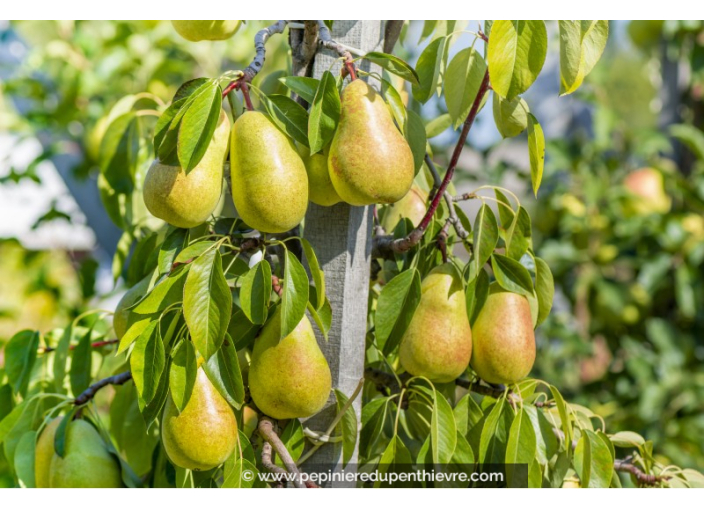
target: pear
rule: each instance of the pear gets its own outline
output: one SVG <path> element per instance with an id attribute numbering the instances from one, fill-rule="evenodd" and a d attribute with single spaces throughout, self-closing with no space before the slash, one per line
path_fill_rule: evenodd
<path id="1" fill-rule="evenodd" d="M 68 424 L 66 432 L 65 453 L 63 458 L 55 453 L 52 458 L 50 470 L 50 488 L 119 488 L 123 486 L 120 466 L 117 460 L 111 455 L 97 430 L 90 424 L 83 420 L 74 420 Z"/>
<path id="2" fill-rule="evenodd" d="M 512 384 L 526 377 L 532 368 L 536 357 L 535 337 L 530 303 L 524 296 L 506 291 L 496 285 L 492 285 L 490 292 L 473 325 L 473 350 L 471 365 L 475 372 L 485 381 L 494 384 Z"/>
<path id="3" fill-rule="evenodd" d="M 433 269 L 423 280 L 421 286 L 421 299 L 409 325 L 401 340 L 399 355 L 400 362 L 404 369 L 414 376 L 423 376 L 434 382 L 449 382 L 454 380 L 467 369 L 472 352 L 472 334 L 467 314 L 465 297 L 461 277 L 455 267 L 450 263 L 445 263 Z"/>
<path id="4" fill-rule="evenodd" d="M 299 152 L 305 165 L 308 177 L 309 193 L 309 200 L 314 203 L 321 206 L 331 206 L 342 201 L 332 184 L 328 170 L 328 151 L 325 150 L 321 153 L 311 154 L 308 148 L 304 146 L 299 146 Z"/>
<path id="5" fill-rule="evenodd" d="M 415 171 L 413 155 L 407 142 L 395 125 L 390 112 L 381 96 L 365 82 L 358 79 L 349 84 L 343 91 L 341 99 L 341 112 L 338 127 L 331 144 L 328 165 L 331 181 L 339 196 L 347 203 L 359 206 L 377 203 L 394 203 L 406 195 L 413 182 Z"/>
<path id="6" fill-rule="evenodd" d="M 46 425 L 38 439 L 35 448 L 35 486 L 38 488 L 49 488 L 50 484 L 51 462 L 55 453 L 54 444 L 56 431 L 61 422 L 62 417 L 56 417 Z"/>
<path id="7" fill-rule="evenodd" d="M 130 310 L 128 309 L 144 296 L 148 289 L 152 274 L 148 275 L 135 285 L 126 291 L 117 305 L 113 317 L 113 328 L 118 340 L 122 338 L 128 329 L 128 322 Z"/>
<path id="8" fill-rule="evenodd" d="M 381 214 L 381 225 L 387 233 L 392 233 L 399 221 L 403 218 L 409 218 L 414 226 L 418 225 L 426 214 L 428 193 L 422 190 L 417 184 L 413 184 L 411 188 L 403 198 L 394 204 L 385 207 Z"/>
<path id="9" fill-rule="evenodd" d="M 172 225 L 183 228 L 191 228 L 202 224 L 210 215 L 218 204 L 222 189 L 224 159 L 227 154 L 230 125 L 227 115 L 222 111 L 211 142 L 199 163 L 188 174 L 179 166 L 164 165 L 158 158 L 153 162 L 146 175 L 143 190 L 144 201 L 147 208 L 153 215 Z"/>
<path id="10" fill-rule="evenodd" d="M 236 33 L 240 26 L 242 20 L 172 20 L 171 22 L 176 31 L 184 38 L 190 41 L 195 42 L 206 40 L 224 40 L 229 38 Z"/>
<path id="11" fill-rule="evenodd" d="M 308 202 L 308 180 L 304 163 L 290 140 L 261 112 L 249 111 L 239 117 L 233 126 L 231 141 L 231 165 L 232 193 L 234 204 L 241 219 L 249 226 L 262 232 L 273 233 L 281 233 L 290 230 L 299 224 L 305 215 Z"/>
<path id="12" fill-rule="evenodd" d="M 287 336 L 280 340 L 281 314 L 278 308 L 273 317 L 264 327 L 254 343 L 249 373 L 249 387 L 251 396 L 255 404 L 263 413 L 276 419 L 302 418 L 315 414 L 322 409 L 328 399 L 331 389 L 331 376 L 328 364 L 318 345 L 309 319 L 305 315 L 294 330 Z"/>
<path id="13" fill-rule="evenodd" d="M 172 463 L 185 469 L 198 470 L 209 470 L 223 463 L 232 453 L 237 445 L 238 437 L 237 423 L 233 412 L 229 405 L 212 384 L 202 368 L 198 368 L 195 384 L 190 399 L 180 414 L 169 393 L 162 418 L 162 441 L 167 454 Z"/>
<path id="14" fill-rule="evenodd" d="M 259 420 L 257 412 L 253 408 L 249 406 L 244 406 L 242 409 L 242 431 L 246 437 L 251 437 L 251 436 L 257 428 Z"/>
<path id="15" fill-rule="evenodd" d="M 671 199 L 667 194 L 665 190 L 663 175 L 658 171 L 652 168 L 643 168 L 630 173 L 624 180 L 624 184 L 630 195 L 626 203 L 626 214 L 634 215 L 664 214 L 670 211 L 671 205 Z"/>

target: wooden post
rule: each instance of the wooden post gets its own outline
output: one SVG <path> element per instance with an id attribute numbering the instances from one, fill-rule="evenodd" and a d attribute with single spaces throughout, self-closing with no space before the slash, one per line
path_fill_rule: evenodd
<path id="1" fill-rule="evenodd" d="M 371 252 L 371 239 L 373 223 L 371 207 L 352 207 L 343 203 L 330 207 L 322 207 L 311 203 L 305 220 L 304 234 L 314 248 L 325 274 L 327 295 L 331 304 L 333 317 L 328 343 L 316 329 L 319 345 L 328 361 L 332 375 L 332 385 L 349 397 L 354 391 L 363 375 L 364 365 Z M 384 35 L 384 21 L 374 21 L 336 20 L 332 28 L 332 36 L 335 41 L 366 52 L 382 50 Z M 319 449 L 302 467 L 315 471 L 325 468 L 342 470 L 342 443 L 330 443 Z M 329 68 L 337 76 L 342 65 L 337 54 L 321 49 L 314 58 L 312 77 L 319 77 Z M 306 421 L 305 427 L 324 433 L 336 414 L 335 398 L 333 394 L 321 413 Z M 354 482 L 327 482 L 324 487 L 354 487 Z M 361 395 L 353 405 L 361 428 Z M 380 73 L 378 66 L 372 66 L 367 62 L 362 62 L 361 70 Z M 350 463 L 357 463 L 357 451 Z"/>

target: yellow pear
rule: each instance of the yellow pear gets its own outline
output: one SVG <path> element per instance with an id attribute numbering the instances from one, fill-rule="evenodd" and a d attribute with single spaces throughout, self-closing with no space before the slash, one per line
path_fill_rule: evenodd
<path id="1" fill-rule="evenodd" d="M 229 405 L 212 384 L 202 368 L 198 368 L 195 384 L 189 401 L 180 414 L 169 393 L 162 418 L 162 441 L 167 454 L 172 463 L 185 469 L 198 470 L 209 470 L 223 463 L 232 453 L 237 445 L 238 437 L 237 423 L 233 412 Z"/>
<path id="2" fill-rule="evenodd" d="M 331 206 L 341 201 L 341 199 L 333 187 L 328 170 L 328 150 L 311 155 L 309 149 L 304 146 L 299 146 L 299 152 L 304 162 L 308 176 L 309 192 L 309 200 L 314 203 L 321 206 Z"/>
<path id="3" fill-rule="evenodd" d="M 426 214 L 428 193 L 422 190 L 417 184 L 413 184 L 411 188 L 408 192 L 402 199 L 395 203 L 384 207 L 380 217 L 381 225 L 387 233 L 392 233 L 399 221 L 403 218 L 409 218 L 414 226 L 418 225 Z"/>
<path id="4" fill-rule="evenodd" d="M 74 420 L 68 424 L 66 431 L 65 454 L 63 458 L 55 453 L 52 458 L 50 470 L 50 488 L 119 488 L 123 486 L 120 465 L 116 458 L 111 455 L 98 431 L 90 424 L 83 420 Z"/>
<path id="5" fill-rule="evenodd" d="M 290 230 L 299 224 L 305 215 L 308 202 L 308 180 L 304 163 L 289 138 L 285 135 L 261 112 L 249 111 L 239 117 L 233 126 L 231 141 L 231 165 L 232 193 L 234 204 L 241 219 L 249 226 L 260 231 L 270 233 L 280 233 Z"/>
<path id="6" fill-rule="evenodd" d="M 658 171 L 652 168 L 644 168 L 631 172 L 624 180 L 624 184 L 630 195 L 626 203 L 626 213 L 632 215 L 664 214 L 670 211 L 671 205 L 671 199 L 667 194 L 665 190 L 663 175 Z"/>
<path id="7" fill-rule="evenodd" d="M 341 99 L 341 112 L 338 126 L 331 145 L 328 165 L 331 181 L 339 196 L 347 203 L 359 206 L 377 203 L 393 203 L 404 197 L 412 185 L 415 172 L 413 155 L 407 142 L 395 125 L 390 112 L 381 96 L 365 82 L 358 79 L 349 84 L 343 91 Z"/>
<path id="8" fill-rule="evenodd" d="M 50 484 L 51 462 L 55 453 L 54 444 L 56 431 L 61 422 L 62 417 L 56 417 L 46 425 L 38 439 L 35 448 L 35 486 L 38 488 L 49 488 Z"/>
<path id="9" fill-rule="evenodd" d="M 190 41 L 195 42 L 206 40 L 224 40 L 229 38 L 236 33 L 240 26 L 242 20 L 172 20 L 171 22 L 176 31 L 184 38 Z"/>
<path id="10" fill-rule="evenodd" d="M 400 362 L 404 369 L 413 375 L 426 377 L 435 382 L 450 382 L 460 376 L 468 367 L 472 351 L 472 334 L 466 310 L 466 303 L 461 277 L 455 267 L 450 263 L 445 263 L 433 269 L 423 280 L 421 286 L 421 299 L 410 323 L 401 340 L 399 355 Z"/>
<path id="11" fill-rule="evenodd" d="M 249 385 L 250 393 L 255 404 L 263 413 L 276 419 L 300 418 L 310 416 L 320 411 L 327 401 L 331 390 L 331 376 L 328 364 L 318 345 L 309 319 L 305 315 L 294 330 L 287 336 L 280 340 L 280 309 L 277 309 L 273 317 L 264 327 L 254 343 L 249 373 Z"/>
<path id="12" fill-rule="evenodd" d="M 471 366 L 481 379 L 494 384 L 512 384 L 526 377 L 532 368 L 536 357 L 536 345 L 530 304 L 527 298 L 521 295 L 503 290 L 497 285 L 492 285 L 490 292 L 473 326 L 473 350 Z"/>
<path id="13" fill-rule="evenodd" d="M 128 309 L 144 296 L 148 289 L 151 279 L 151 275 L 148 275 L 135 285 L 126 291 L 117 305 L 113 317 L 113 326 L 117 339 L 122 339 L 128 328 L 129 311 Z"/>
<path id="14" fill-rule="evenodd" d="M 199 163 L 188 174 L 179 166 L 164 165 L 158 158 L 153 162 L 146 175 L 143 190 L 144 201 L 147 208 L 153 215 L 172 225 L 183 228 L 191 228 L 202 224 L 211 214 L 217 205 L 221 196 L 223 176 L 223 167 L 228 147 L 230 124 L 225 112 L 221 111 L 219 121 L 209 146 Z"/>

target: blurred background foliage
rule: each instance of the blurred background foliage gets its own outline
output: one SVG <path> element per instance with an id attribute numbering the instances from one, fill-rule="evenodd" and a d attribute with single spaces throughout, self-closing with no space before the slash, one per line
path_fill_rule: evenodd
<path id="1" fill-rule="evenodd" d="M 621 37 L 612 37 L 603 59 L 574 100 L 584 106 L 586 117 L 577 116 L 558 133 L 552 130 L 542 188 L 537 201 L 523 195 L 531 213 L 537 252 L 551 265 L 557 290 L 555 310 L 538 332 L 538 357 L 533 374 L 560 387 L 568 400 L 588 406 L 606 419 L 610 430 L 633 430 L 654 441 L 662 461 L 704 470 L 704 132 L 704 30 L 702 22 L 645 22 L 622 23 Z M 219 76 L 223 69 L 242 69 L 253 56 L 252 38 L 262 23 L 248 23 L 229 41 L 192 44 L 180 38 L 168 22 L 147 21 L 75 22 L 36 21 L 0 25 L 0 101 L 0 133 L 11 133 L 16 145 L 26 138 L 39 139 L 43 150 L 26 168 L 10 168 L 0 175 L 0 187 L 37 179 L 37 166 L 66 151 L 78 156 L 72 177 L 80 181 L 96 180 L 98 151 L 107 113 L 123 95 L 147 92 L 168 103 L 180 83 L 199 76 Z M 13 238 L 0 241 L 0 345 L 24 327 L 49 331 L 89 308 L 103 305 L 106 293 L 98 289 L 99 269 L 110 260 L 104 250 L 29 249 Z M 458 177 L 458 192 L 476 181 L 502 183 L 511 173 L 524 174 L 525 170 L 505 157 L 505 145 L 494 132 L 476 153 L 479 164 L 468 163 Z M 669 207 L 642 207 L 623 185 L 626 175 L 648 166 L 663 175 Z M 291 66 L 286 37 L 273 37 L 267 44 L 266 68 L 257 79 L 267 94 L 276 91 L 278 77 Z M 410 25 L 398 53 L 413 63 L 419 52 Z M 431 141 L 440 161 L 455 141 L 448 130 Z M 66 215 L 53 207 L 37 223 L 66 221 Z M 0 420 L 10 407 L 0 385 Z M 0 487 L 13 482 L 4 472 L 0 453 Z M 426 122 L 444 113 L 418 109 Z M 546 96 L 556 92 L 541 89 L 539 82 L 531 93 Z M 0 154 L 0 167 L 10 155 Z"/>

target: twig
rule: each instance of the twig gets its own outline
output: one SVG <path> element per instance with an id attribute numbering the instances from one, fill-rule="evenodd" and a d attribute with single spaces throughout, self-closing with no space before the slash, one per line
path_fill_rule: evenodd
<path id="1" fill-rule="evenodd" d="M 343 45 L 340 44 L 333 40 L 330 31 L 323 21 L 319 19 L 318 23 L 319 31 L 319 45 L 324 48 L 328 49 L 337 53 L 340 57 L 344 58 L 344 68 L 350 76 L 351 80 L 355 80 L 357 78 L 352 55 L 348 49 Z"/>
<path id="2" fill-rule="evenodd" d="M 384 53 L 392 53 L 393 50 L 398 40 L 406 20 L 387 20 L 385 26 L 383 50 Z"/>
<path id="3" fill-rule="evenodd" d="M 293 484 L 297 488 L 306 488 L 306 486 L 301 480 L 301 474 L 295 462 L 279 437 L 275 430 L 273 420 L 265 416 L 260 419 L 258 426 L 258 430 L 263 439 L 272 446 L 274 450 L 282 461 L 287 471 L 294 476 Z"/>
<path id="4" fill-rule="evenodd" d="M 269 442 L 265 441 L 262 446 L 261 458 L 263 467 L 270 472 L 285 476 L 289 473 L 286 470 L 275 464 L 272 460 L 272 447 Z M 279 481 L 277 485 L 279 487 L 283 487 L 283 482 Z M 282 478 L 283 481 L 287 478 Z"/>
<path id="5" fill-rule="evenodd" d="M 670 480 L 671 476 L 665 475 L 652 475 L 644 472 L 630 461 L 632 461 L 632 457 L 628 457 L 625 459 L 615 459 L 614 464 L 614 470 L 622 472 L 627 472 L 634 476 L 638 483 L 642 485 L 654 486 L 664 481 Z"/>
<path id="6" fill-rule="evenodd" d="M 279 20 L 272 25 L 261 30 L 255 35 L 254 42 L 256 54 L 255 57 L 250 64 L 244 71 L 244 80 L 250 82 L 261 70 L 265 62 L 266 52 L 265 44 L 269 37 L 275 34 L 283 33 L 287 24 L 287 20 Z"/>
<path id="7" fill-rule="evenodd" d="M 122 385 L 131 379 L 132 375 L 130 371 L 128 371 L 100 380 L 88 387 L 88 388 L 75 398 L 73 404 L 77 406 L 85 404 L 93 398 L 99 390 L 109 385 Z"/>
<path id="8" fill-rule="evenodd" d="M 478 195 L 475 193 L 467 193 L 463 194 L 451 197 L 452 202 L 457 202 L 469 200 L 478 198 Z"/>
<path id="9" fill-rule="evenodd" d="M 119 343 L 120 339 L 112 339 L 108 340 L 100 341 L 91 343 L 91 348 L 98 348 Z M 56 347 L 47 347 L 40 350 L 37 354 L 42 354 L 52 352 L 56 350 Z M 72 345 L 68 348 L 73 351 L 76 347 L 76 345 Z"/>

